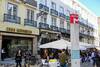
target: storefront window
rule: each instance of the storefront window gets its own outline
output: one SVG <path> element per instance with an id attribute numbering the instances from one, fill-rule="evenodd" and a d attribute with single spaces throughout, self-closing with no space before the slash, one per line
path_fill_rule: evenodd
<path id="1" fill-rule="evenodd" d="M 4 49 L 6 49 L 7 52 L 6 52 L 7 53 L 7 57 L 15 57 L 15 55 L 18 49 L 21 49 L 23 52 L 24 53 L 26 50 L 29 50 L 32 51 L 32 39 L 28 39 L 28 38 L 10 38 L 10 37 L 6 39 L 4 39 L 4 41 L 3 42 L 7 41 L 6 43 L 3 43 L 3 44 L 6 44 L 3 46 Z M 8 40 L 8 41 L 7 40 Z"/>

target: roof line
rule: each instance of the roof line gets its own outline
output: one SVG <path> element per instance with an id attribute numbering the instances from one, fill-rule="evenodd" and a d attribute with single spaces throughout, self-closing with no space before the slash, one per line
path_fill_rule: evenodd
<path id="1" fill-rule="evenodd" d="M 80 5 L 86 10 L 90 13 L 97 17 L 97 15 L 84 5 L 80 2 L 77 0 L 73 0 L 76 2 Z"/>

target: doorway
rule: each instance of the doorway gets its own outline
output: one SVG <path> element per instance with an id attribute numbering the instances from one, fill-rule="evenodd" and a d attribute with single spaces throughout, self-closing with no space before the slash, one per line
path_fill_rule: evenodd
<path id="1" fill-rule="evenodd" d="M 4 49 L 5 55 L 4 59 L 5 58 L 10 58 L 9 53 L 10 52 L 9 47 L 11 43 L 11 39 L 3 39 L 2 42 L 2 49 Z"/>
<path id="2" fill-rule="evenodd" d="M 33 52 L 32 53 L 33 49 L 33 39 L 32 38 L 20 37 L 7 36 L 3 36 L 2 41 L 2 49 L 4 49 L 5 53 L 5 58 L 14 58 L 16 54 L 16 53 L 18 50 L 19 49 L 23 50 L 22 51 L 23 54 L 26 50 L 30 50 L 31 52 L 32 54 Z"/>

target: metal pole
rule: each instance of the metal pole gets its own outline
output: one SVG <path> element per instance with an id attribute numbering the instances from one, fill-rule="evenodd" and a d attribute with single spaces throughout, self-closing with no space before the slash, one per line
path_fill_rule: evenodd
<path id="1" fill-rule="evenodd" d="M 74 21 L 73 23 L 70 23 L 71 27 L 71 67 L 80 67 L 80 51 L 79 48 L 80 50 L 79 45 L 79 24 L 75 22 L 75 20 L 74 19 L 76 18 L 73 19 Z"/>

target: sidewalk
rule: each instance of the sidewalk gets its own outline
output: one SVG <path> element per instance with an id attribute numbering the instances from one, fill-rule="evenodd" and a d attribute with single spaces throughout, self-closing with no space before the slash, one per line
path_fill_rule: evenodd
<path id="1" fill-rule="evenodd" d="M 93 67 L 92 63 L 88 62 L 84 63 L 81 63 L 81 67 Z"/>
<path id="2" fill-rule="evenodd" d="M 14 60 L 8 59 L 4 61 L 0 61 L 0 67 L 16 67 L 16 64 Z M 87 62 L 85 63 L 81 63 L 81 67 L 93 67 L 91 63 Z M 39 63 L 38 65 L 34 64 L 36 65 L 32 65 L 29 67 L 40 67 Z M 24 67 L 24 60 L 22 63 L 22 67 Z M 4 65 L 8 65 L 9 66 L 4 66 Z M 69 65 L 69 67 L 70 67 L 70 66 Z"/>
<path id="3" fill-rule="evenodd" d="M 15 60 L 9 59 L 7 59 L 3 61 L 0 61 L 0 67 L 16 67 L 16 65 Z M 32 65 L 29 67 L 40 67 L 39 63 L 38 65 L 34 64 L 36 65 Z M 22 62 L 22 67 L 24 67 L 24 59 Z"/>

